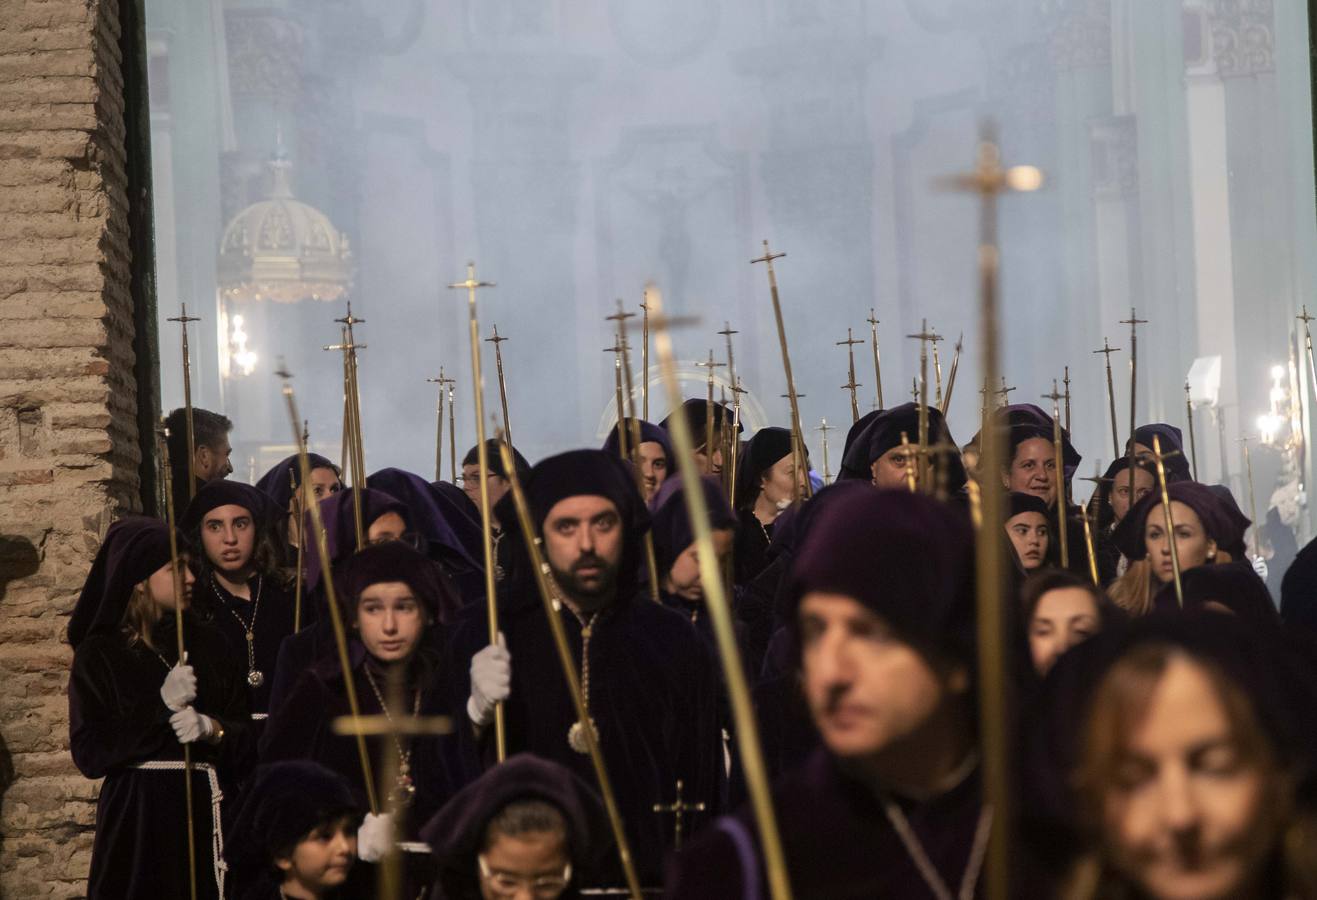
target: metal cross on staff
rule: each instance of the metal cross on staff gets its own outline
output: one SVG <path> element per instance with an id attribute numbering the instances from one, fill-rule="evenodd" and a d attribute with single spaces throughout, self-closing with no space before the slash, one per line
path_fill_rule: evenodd
<path id="1" fill-rule="evenodd" d="M 622 379 L 622 357 L 623 347 L 620 340 L 615 340 L 614 346 L 602 348 L 602 352 L 614 354 L 615 405 L 617 409 L 616 430 L 618 441 L 618 450 L 621 460 L 631 462 L 631 455 L 626 428 Z"/>
<path id="2" fill-rule="evenodd" d="M 1317 396 L 1317 368 L 1314 368 L 1314 357 L 1313 344 L 1309 324 L 1316 318 L 1307 313 L 1306 304 L 1302 307 L 1302 313 L 1295 318 L 1303 323 L 1306 356 L 1309 374 L 1313 386 L 1314 396 Z"/>
<path id="3" fill-rule="evenodd" d="M 918 405 L 918 439 L 920 478 L 920 484 L 928 484 L 925 479 L 927 462 L 925 455 L 929 443 L 928 428 L 928 350 L 930 343 L 936 348 L 936 343 L 942 340 L 941 336 L 929 330 L 926 318 L 921 323 L 921 332 L 905 336 L 909 339 L 916 339 L 920 341 L 920 374 L 918 382 L 918 394 L 916 398 Z"/>
<path id="4" fill-rule="evenodd" d="M 1064 449 L 1061 427 L 1059 402 L 1066 396 L 1060 392 L 1054 378 L 1052 392 L 1041 396 L 1052 400 L 1053 420 L 1054 477 L 1055 479 L 1057 518 L 1058 525 L 1061 567 L 1065 569 L 1069 567 L 1068 530 L 1066 521 L 1068 506 L 1065 488 Z"/>
<path id="5" fill-rule="evenodd" d="M 1190 446 L 1192 473 L 1193 479 L 1197 482 L 1196 440 L 1193 403 L 1190 383 L 1186 381 L 1184 386 L 1186 407 L 1186 415 Z"/>
<path id="6" fill-rule="evenodd" d="M 342 324 L 340 344 L 322 346 L 324 351 L 341 351 L 343 355 L 344 377 L 344 423 L 342 451 L 343 470 L 349 474 L 351 482 L 350 489 L 357 490 L 365 487 L 365 475 L 363 441 L 360 426 L 360 410 L 356 376 L 356 350 L 367 349 L 367 345 L 356 343 L 352 335 L 352 324 L 365 321 L 352 316 L 349 303 L 347 317 L 334 320 Z M 356 547 L 360 549 L 365 543 L 365 524 L 363 518 L 362 503 L 356 501 L 353 505 Z"/>
<path id="7" fill-rule="evenodd" d="M 1005 900 L 1010 894 L 1010 811 L 1011 793 L 1008 751 L 1006 667 L 1002 648 L 1007 645 L 1004 633 L 1004 533 L 1000 526 L 1005 498 L 997 477 L 981 478 L 980 506 L 982 523 L 976 543 L 978 598 L 979 687 L 985 800 L 992 806 L 995 825 L 992 829 L 987 852 L 985 894 L 988 900 Z M 1000 253 L 997 242 L 997 205 L 999 196 L 1006 192 L 1036 190 L 1043 182 L 1042 172 L 1032 166 L 1003 167 L 994 128 L 985 122 L 978 145 L 975 169 L 943 180 L 945 187 L 976 194 L 980 201 L 980 232 L 978 248 L 983 379 L 989 385 L 999 376 L 999 341 L 998 282 Z M 999 434 L 983 424 L 980 471 L 988 473 L 1000 472 L 1003 453 Z"/>
<path id="8" fill-rule="evenodd" d="M 764 256 L 751 260 L 751 264 L 762 263 L 766 264 L 775 319 L 778 334 L 791 409 L 794 450 L 796 455 L 797 471 L 806 471 L 806 459 L 805 444 L 799 409 L 798 399 L 802 396 L 797 392 L 793 378 L 778 287 L 773 264 L 773 260 L 786 257 L 786 252 L 773 253 L 766 238 L 763 242 Z M 807 480 L 804 492 L 804 497 L 809 498 L 812 493 Z"/>
<path id="9" fill-rule="evenodd" d="M 673 848 L 675 852 L 681 850 L 684 828 L 683 823 L 685 814 L 689 812 L 704 812 L 707 804 L 701 802 L 690 804 L 683 802 L 683 780 L 677 779 L 675 787 L 675 800 L 670 804 L 653 804 L 653 811 L 657 814 L 673 814 L 675 819 L 674 841 Z"/>
<path id="10" fill-rule="evenodd" d="M 190 501 L 195 494 L 196 482 L 194 471 L 195 463 L 195 443 L 193 409 L 191 394 L 190 363 L 190 354 L 188 334 L 188 323 L 202 321 L 197 317 L 192 317 L 187 314 L 185 303 L 180 303 L 181 311 L 178 317 L 170 317 L 167 321 L 180 323 L 181 329 L 181 341 L 183 376 L 187 463 L 186 468 L 188 483 L 188 497 Z"/>
<path id="11" fill-rule="evenodd" d="M 873 364 L 875 373 L 876 391 L 876 408 L 883 409 L 883 397 L 879 347 L 877 331 L 877 326 L 881 322 L 876 318 L 875 310 L 871 308 L 869 317 L 866 321 L 871 325 L 871 344 Z"/>
<path id="12" fill-rule="evenodd" d="M 1256 504 L 1251 456 L 1249 442 L 1255 439 L 1251 436 L 1243 436 L 1237 440 L 1242 445 L 1246 474 L 1249 498 L 1251 524 L 1250 528 L 1253 547 L 1253 554 L 1255 559 L 1261 557 L 1259 541 L 1259 524 L 1256 512 Z"/>
<path id="13" fill-rule="evenodd" d="M 439 376 L 435 378 L 427 378 L 427 383 L 433 383 L 438 385 L 436 441 L 436 458 L 435 481 L 442 480 L 442 467 L 445 407 L 444 403 L 446 386 L 454 383 L 453 379 L 445 377 L 444 370 L 441 365 Z"/>
<path id="14" fill-rule="evenodd" d="M 823 474 L 824 484 L 831 484 L 831 477 L 829 459 L 829 448 L 827 434 L 831 431 L 836 430 L 836 426 L 828 426 L 826 418 L 822 418 L 821 425 L 814 429 L 820 433 L 821 439 L 824 469 Z"/>
<path id="15" fill-rule="evenodd" d="M 1000 381 L 1001 385 L 1000 389 L 993 391 L 995 395 L 1000 398 L 1000 406 L 1005 407 L 1008 403 L 1008 394 L 1018 389 L 1013 386 L 1008 387 L 1006 380 L 1003 376 Z"/>
<path id="16" fill-rule="evenodd" d="M 491 337 L 484 339 L 494 345 L 496 365 L 496 372 L 498 381 L 503 422 L 503 438 L 511 445 L 510 417 L 509 419 L 506 383 L 501 352 L 501 343 L 508 341 L 509 339 L 499 335 L 496 322 L 493 326 L 493 333 Z"/>
<path id="17" fill-rule="evenodd" d="M 963 332 L 958 338 L 954 348 L 953 357 L 947 381 L 946 390 L 941 402 L 940 409 L 945 419 L 949 408 L 957 376 L 958 366 L 963 344 Z"/>
<path id="18" fill-rule="evenodd" d="M 715 361 L 713 350 L 710 348 L 707 361 L 703 362 L 695 362 L 694 365 L 707 370 L 707 397 L 705 423 L 705 434 L 704 443 L 706 455 L 710 461 L 710 470 L 712 466 L 712 461 L 714 449 L 713 424 L 715 369 L 727 365 Z"/>
<path id="19" fill-rule="evenodd" d="M 1118 429 L 1112 370 L 1110 358 L 1111 353 L 1118 351 L 1122 348 L 1110 348 L 1108 339 L 1104 335 L 1104 348 L 1092 351 L 1093 354 L 1102 354 L 1105 358 L 1105 370 L 1113 446 L 1113 452 L 1115 456 L 1120 456 L 1119 431 Z"/>
<path id="20" fill-rule="evenodd" d="M 848 356 L 848 382 L 840 387 L 849 391 L 853 423 L 860 418 L 856 390 L 861 384 L 856 381 L 856 375 L 854 353 L 854 346 L 864 342 L 853 337 L 852 328 L 848 327 L 848 335 L 846 340 L 836 342 L 836 346 L 846 346 Z"/>
<path id="21" fill-rule="evenodd" d="M 1137 425 L 1136 411 L 1137 403 L 1137 325 L 1142 324 L 1147 324 L 1147 320 L 1138 319 L 1135 308 L 1131 307 L 1130 320 L 1120 320 L 1120 324 L 1128 324 L 1130 328 L 1130 400 L 1129 439 L 1127 451 L 1129 462 L 1128 476 L 1130 497 L 1134 497 L 1134 455 L 1135 433 Z"/>
<path id="22" fill-rule="evenodd" d="M 493 282 L 477 280 L 474 262 L 467 262 L 467 279 L 447 286 L 451 289 L 466 290 L 469 316 L 469 341 L 471 354 L 473 391 L 479 477 L 479 502 L 482 530 L 483 557 L 489 639 L 491 644 L 497 643 L 499 638 L 495 564 L 492 540 L 492 521 L 489 488 L 490 465 L 486 437 L 479 331 L 476 302 L 477 289 L 496 286 Z M 506 755 L 505 721 L 502 702 L 495 705 L 495 739 L 497 760 L 501 763 Z"/>
<path id="23" fill-rule="evenodd" d="M 1064 366 L 1064 377 L 1062 382 L 1064 386 L 1064 427 L 1068 433 L 1071 429 L 1071 392 L 1070 388 L 1071 382 L 1069 374 L 1069 365 Z"/>
<path id="24" fill-rule="evenodd" d="M 725 338 L 725 342 L 727 355 L 728 379 L 729 384 L 734 385 L 737 383 L 737 379 L 734 364 L 732 336 L 740 333 L 739 331 L 732 329 L 729 322 L 725 322 L 724 329 L 716 333 Z"/>

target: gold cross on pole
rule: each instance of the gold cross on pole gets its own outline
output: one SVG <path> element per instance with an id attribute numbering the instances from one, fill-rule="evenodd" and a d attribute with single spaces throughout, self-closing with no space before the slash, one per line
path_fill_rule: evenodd
<path id="1" fill-rule="evenodd" d="M 848 382 L 841 388 L 849 391 L 853 423 L 859 420 L 858 404 L 856 390 L 861 384 L 856 381 L 856 375 L 854 353 L 854 346 L 864 341 L 853 338 L 853 329 L 849 326 L 847 340 L 835 342 L 837 346 L 846 346 L 848 356 Z"/>
<path id="2" fill-rule="evenodd" d="M 875 374 L 876 390 L 876 408 L 883 408 L 883 396 L 881 375 L 880 354 L 877 331 L 877 326 L 881 322 L 876 318 L 875 311 L 872 307 L 867 321 L 871 328 L 871 341 L 872 357 Z"/>
<path id="3" fill-rule="evenodd" d="M 823 474 L 824 484 L 831 484 L 831 479 L 829 457 L 828 432 L 836 430 L 836 426 L 828 426 L 826 418 L 822 418 L 821 425 L 814 429 L 819 432 L 821 436 L 824 469 Z"/>
<path id="4" fill-rule="evenodd" d="M 1010 894 L 1012 795 L 1008 753 L 1006 666 L 1002 648 L 1008 645 L 1003 629 L 1005 554 L 1003 520 L 1004 493 L 995 473 L 1002 469 L 1003 449 L 998 430 L 989 427 L 986 415 L 981 432 L 979 471 L 991 476 L 980 478 L 980 510 L 982 523 L 976 543 L 978 602 L 979 689 L 985 801 L 993 806 L 994 821 L 986 856 L 985 897 L 989 900 L 1005 900 Z M 1003 167 L 993 124 L 983 123 L 973 170 L 941 179 L 943 187 L 977 194 L 979 202 L 978 262 L 983 379 L 990 386 L 1000 375 L 998 288 L 1000 254 L 997 238 L 997 205 L 1000 194 L 1010 191 L 1034 191 L 1042 185 L 1043 174 L 1032 166 Z"/>
<path id="5" fill-rule="evenodd" d="M 1135 308 L 1131 307 L 1130 320 L 1120 320 L 1119 324 L 1128 324 L 1130 328 L 1130 393 L 1129 438 L 1127 451 L 1130 461 L 1129 474 L 1129 493 L 1131 497 L 1135 496 L 1133 459 L 1134 453 L 1134 438 L 1137 425 L 1136 411 L 1137 407 L 1137 325 L 1142 324 L 1147 324 L 1147 320 L 1138 319 Z"/>
<path id="6" fill-rule="evenodd" d="M 705 435 L 705 450 L 712 466 L 714 440 L 713 435 L 713 393 L 715 369 L 726 365 L 715 361 L 713 350 L 710 348 L 707 362 L 694 362 L 696 366 L 707 369 L 707 393 Z"/>
<path id="7" fill-rule="evenodd" d="M 725 342 L 727 355 L 728 379 L 729 384 L 735 385 L 737 381 L 734 364 L 732 336 L 740 333 L 739 331 L 732 329 L 729 322 L 725 322 L 724 329 L 717 333 L 725 338 Z"/>
<path id="8" fill-rule="evenodd" d="M 1000 381 L 1001 385 L 1000 389 L 994 391 L 994 394 L 1000 398 L 1000 405 L 1003 407 L 1008 405 L 1008 394 L 1018 389 L 1014 386 L 1008 387 L 1006 380 L 1003 376 Z"/>
<path id="9" fill-rule="evenodd" d="M 444 368 L 441 366 L 438 378 L 427 378 L 428 383 L 438 384 L 436 446 L 436 460 L 435 481 L 442 480 L 442 467 L 444 424 L 444 403 L 445 389 L 447 388 L 451 396 L 451 388 L 446 387 L 455 383 L 454 379 L 444 377 Z"/>
<path id="10" fill-rule="evenodd" d="M 1060 419 L 1060 401 L 1066 396 L 1059 391 L 1055 378 L 1052 392 L 1042 396 L 1052 400 L 1053 420 L 1054 476 L 1056 480 L 1056 505 L 1058 516 L 1058 525 L 1061 567 L 1065 569 L 1069 567 L 1069 555 L 1067 519 L 1068 507 L 1065 486 L 1064 447 Z"/>
<path id="11" fill-rule="evenodd" d="M 958 338 L 954 350 L 953 357 L 948 377 L 945 394 L 943 395 L 940 409 L 945 419 L 948 412 L 956 380 L 959 360 L 963 344 L 963 332 Z"/>
<path id="12" fill-rule="evenodd" d="M 806 452 L 798 401 L 800 396 L 794 383 L 778 287 L 772 260 L 786 257 L 786 252 L 773 253 L 766 238 L 763 242 L 764 255 L 751 260 L 751 264 L 766 263 L 770 288 L 770 292 L 778 335 L 791 410 L 793 438 L 793 451 L 798 471 L 806 471 Z M 808 499 L 813 493 L 807 481 L 803 495 Z"/>
<path id="13" fill-rule="evenodd" d="M 927 464 L 926 453 L 929 441 L 928 428 L 928 349 L 930 342 L 934 347 L 943 338 L 934 332 L 929 331 L 926 318 L 921 323 L 921 332 L 913 335 L 906 335 L 907 339 L 916 339 L 920 341 L 920 375 L 915 399 L 918 404 L 918 448 L 920 455 L 918 461 L 920 469 L 920 485 L 928 485 L 926 468 Z"/>
<path id="14" fill-rule="evenodd" d="M 195 443 L 193 409 L 191 394 L 190 363 L 190 354 L 188 334 L 188 323 L 202 321 L 197 317 L 192 317 L 187 314 L 185 303 L 180 303 L 180 316 L 167 319 L 168 321 L 180 323 L 181 329 L 181 344 L 183 375 L 185 422 L 187 454 L 187 463 L 188 495 L 189 500 L 195 495 L 196 481 L 194 472 L 195 462 Z"/>
<path id="15" fill-rule="evenodd" d="M 492 519 L 489 492 L 489 479 L 490 467 L 486 443 L 483 386 L 476 298 L 477 289 L 496 286 L 493 282 L 477 280 L 475 262 L 468 262 L 466 280 L 448 285 L 451 290 L 466 290 L 469 319 L 469 341 L 471 354 L 473 391 L 479 474 L 479 506 L 481 518 L 484 573 L 489 643 L 496 644 L 499 636 L 495 564 L 492 540 Z M 497 761 L 502 762 L 506 755 L 505 721 L 502 702 L 495 705 L 495 740 Z"/>
<path id="16" fill-rule="evenodd" d="M 510 419 L 508 409 L 506 382 L 501 352 L 501 343 L 508 341 L 509 339 L 500 335 L 497 328 L 497 324 L 493 324 L 493 335 L 484 341 L 494 344 L 496 363 L 496 371 L 499 388 L 501 408 L 503 416 L 503 438 L 511 444 Z"/>
<path id="17" fill-rule="evenodd" d="M 1068 433 L 1071 429 L 1071 398 L 1069 369 L 1068 365 L 1064 367 L 1064 376 L 1063 381 L 1064 389 L 1064 426 Z"/>
<path id="18" fill-rule="evenodd" d="M 1108 338 L 1104 336 L 1104 347 L 1090 352 L 1094 354 L 1102 354 L 1105 358 L 1105 370 L 1107 390 L 1113 445 L 1113 452 L 1115 456 L 1121 455 L 1120 448 L 1113 379 L 1110 354 L 1118 351 L 1122 348 L 1110 348 Z"/>
<path id="19" fill-rule="evenodd" d="M 1191 473 L 1194 480 L 1198 481 L 1196 457 L 1196 440 L 1193 403 L 1190 383 L 1186 380 L 1184 387 L 1186 407 L 1186 415 L 1189 438 L 1191 458 Z"/>
<path id="20" fill-rule="evenodd" d="M 689 804 L 683 802 L 683 780 L 677 779 L 675 789 L 675 800 L 670 804 L 653 804 L 653 811 L 657 814 L 674 814 L 675 824 L 674 843 L 673 847 L 674 851 L 680 851 L 682 844 L 684 815 L 688 812 L 702 812 L 707 808 L 704 802 Z"/>

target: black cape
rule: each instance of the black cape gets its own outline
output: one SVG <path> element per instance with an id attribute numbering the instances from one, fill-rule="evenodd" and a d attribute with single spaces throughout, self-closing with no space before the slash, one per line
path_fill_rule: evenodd
<path id="1" fill-rule="evenodd" d="M 686 617 L 649 600 L 642 593 L 600 612 L 591 638 L 589 703 L 639 876 L 646 885 L 658 884 L 663 854 L 673 841 L 673 818 L 653 813 L 653 805 L 672 802 L 677 780 L 682 779 L 684 802 L 705 802 L 715 813 L 723 769 L 718 716 L 718 677 L 707 647 Z M 519 592 L 506 596 L 499 622 L 512 658 L 511 697 L 504 703 L 508 753 L 530 752 L 563 765 L 591 785 L 597 784 L 590 759 L 570 748 L 566 735 L 577 719 L 539 596 Z M 453 635 L 452 709 L 464 711 L 470 691 L 469 667 L 472 656 L 490 642 L 483 608 L 472 609 Z M 458 729 L 468 743 L 467 761 L 478 769 L 493 763 L 493 726 L 486 727 L 476 742 L 468 719 Z M 582 627 L 566 608 L 560 614 L 579 673 Z M 622 884 L 620 869 L 605 874 L 608 885 Z"/>
<path id="2" fill-rule="evenodd" d="M 801 900 L 871 900 L 875 898 L 925 899 L 935 897 L 888 819 L 874 790 L 842 773 L 831 756 L 821 747 L 798 769 L 781 779 L 774 787 L 773 800 L 794 898 Z M 767 897 L 767 882 L 752 813 L 745 809 L 710 826 L 669 863 L 666 897 L 685 900 Z M 937 872 L 956 895 L 970 857 L 981 813 L 980 784 L 975 772 L 947 792 L 920 804 L 896 800 Z"/>
<path id="3" fill-rule="evenodd" d="M 75 652 L 69 686 L 70 748 L 75 765 L 87 778 L 104 778 L 97 804 L 96 829 L 87 891 L 88 898 L 155 898 L 188 896 L 187 832 L 182 750 L 169 723 L 170 713 L 158 690 L 177 658 L 172 614 L 157 624 L 154 634 L 158 654 L 140 643 L 131 646 L 121 632 L 99 632 L 80 641 Z M 218 898 L 220 891 L 212 845 L 219 824 L 212 811 L 220 803 L 216 793 L 231 790 L 253 762 L 245 674 L 232 664 L 222 635 L 185 617 L 188 654 L 197 678 L 196 710 L 220 721 L 225 735 L 218 747 L 202 741 L 192 745 L 193 762 L 214 767 L 218 785 L 200 767 L 192 773 L 198 898 Z M 159 771 L 136 768 L 146 763 L 172 766 Z"/>

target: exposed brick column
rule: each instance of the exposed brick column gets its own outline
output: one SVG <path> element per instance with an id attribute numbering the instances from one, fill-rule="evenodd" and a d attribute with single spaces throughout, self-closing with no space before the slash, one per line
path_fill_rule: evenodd
<path id="1" fill-rule="evenodd" d="M 66 689 L 71 652 L 65 641 L 67 619 L 107 524 L 119 512 L 140 508 L 138 404 L 133 308 L 120 0 L 0 0 L 0 790 L 0 897 L 80 897 L 85 891 L 97 783 L 82 778 L 69 758 Z M 136 0 L 123 1 L 135 22 Z"/>

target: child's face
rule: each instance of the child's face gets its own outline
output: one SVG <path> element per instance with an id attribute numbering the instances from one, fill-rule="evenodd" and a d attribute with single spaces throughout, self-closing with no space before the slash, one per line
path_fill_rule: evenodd
<path id="1" fill-rule="evenodd" d="M 346 821 L 338 821 L 313 831 L 296 844 L 290 857 L 276 860 L 276 864 L 284 874 L 286 886 L 296 885 L 314 896 L 341 885 L 346 881 L 357 854 L 356 828 Z"/>

